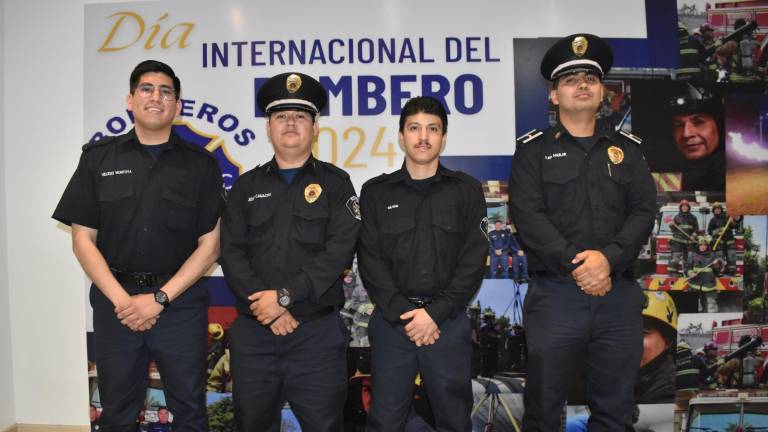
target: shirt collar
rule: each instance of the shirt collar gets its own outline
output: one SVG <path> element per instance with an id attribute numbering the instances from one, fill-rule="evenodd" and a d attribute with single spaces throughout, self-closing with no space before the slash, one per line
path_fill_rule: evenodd
<path id="1" fill-rule="evenodd" d="M 390 183 L 405 182 L 411 180 L 410 176 L 408 172 L 404 161 L 400 169 L 396 171 L 391 174 L 388 180 Z M 445 168 L 440 162 L 433 180 L 437 182 L 441 180 L 443 176 L 456 177 L 455 172 Z"/>
<path id="2" fill-rule="evenodd" d="M 134 128 L 132 128 L 129 132 L 124 135 L 124 142 L 135 148 L 137 148 L 141 145 L 139 141 Z M 182 142 L 181 138 L 172 130 L 167 143 L 169 149 L 173 148 Z"/>
<path id="3" fill-rule="evenodd" d="M 597 138 L 596 143 L 605 138 L 611 140 L 611 136 L 614 132 L 611 124 L 603 119 L 597 119 L 595 126 L 595 130 L 594 134 Z M 575 139 L 565 127 L 558 121 L 553 128 L 553 134 L 556 141 L 558 141 L 564 138 L 570 138 L 573 142 Z"/>
<path id="4" fill-rule="evenodd" d="M 319 163 L 317 159 L 316 160 L 311 152 L 308 159 L 305 162 L 299 169 L 300 172 L 306 169 L 311 169 L 315 173 L 317 173 Z M 265 164 L 267 173 L 274 171 L 276 174 L 280 169 L 274 156 L 267 164 Z"/>

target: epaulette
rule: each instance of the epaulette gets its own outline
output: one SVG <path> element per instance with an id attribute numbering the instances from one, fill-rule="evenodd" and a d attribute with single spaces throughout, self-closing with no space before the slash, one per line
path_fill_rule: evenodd
<path id="1" fill-rule="evenodd" d="M 362 188 L 365 188 L 370 185 L 381 183 L 385 181 L 389 178 L 391 174 L 383 173 L 382 174 L 372 178 L 368 180 L 364 183 Z"/>
<path id="2" fill-rule="evenodd" d="M 453 170 L 446 168 L 445 169 L 442 174 L 459 180 L 471 184 L 477 183 L 479 186 L 480 184 L 475 178 L 464 172 L 459 170 Z"/>
<path id="3" fill-rule="evenodd" d="M 518 143 L 525 144 L 541 136 L 544 132 L 540 130 L 536 129 L 534 129 L 516 139 Z"/>
<path id="4" fill-rule="evenodd" d="M 340 168 L 330 163 L 325 162 L 316 160 L 316 163 L 321 163 L 331 172 L 343 178 L 347 178 L 350 176 L 347 172 Z"/>
<path id="5" fill-rule="evenodd" d="M 113 136 L 103 136 L 101 139 L 97 140 L 93 140 L 87 143 L 82 146 L 82 151 L 84 152 L 96 147 L 102 146 L 108 143 L 113 141 L 117 137 Z"/>
<path id="6" fill-rule="evenodd" d="M 622 135 L 626 138 L 634 142 L 639 145 L 642 143 L 642 139 L 630 133 L 623 130 L 619 130 L 618 133 Z"/>
<path id="7" fill-rule="evenodd" d="M 218 161 L 211 151 L 210 151 L 205 148 L 187 141 L 183 139 L 176 139 L 175 143 L 185 148 L 197 153 L 203 154 L 212 159 L 218 162 Z"/>

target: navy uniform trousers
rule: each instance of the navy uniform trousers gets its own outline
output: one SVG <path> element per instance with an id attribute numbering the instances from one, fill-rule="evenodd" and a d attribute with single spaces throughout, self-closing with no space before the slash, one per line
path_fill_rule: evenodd
<path id="1" fill-rule="evenodd" d="M 422 381 L 434 415 L 438 431 L 466 432 L 471 430 L 470 416 L 473 400 L 471 381 L 471 358 L 472 352 L 469 320 L 463 313 L 454 318 L 447 319 L 440 327 L 441 334 L 436 343 L 428 346 L 417 347 L 405 333 L 403 325 L 393 325 L 385 320 L 377 307 L 371 316 L 368 329 L 371 348 L 372 404 L 366 427 L 366 432 L 403 431 L 413 397 L 417 372 L 421 374 Z"/>
<path id="2" fill-rule="evenodd" d="M 205 389 L 206 377 L 207 308 L 208 295 L 203 286 L 194 285 L 187 290 L 162 312 L 155 326 L 146 332 L 135 332 L 120 323 L 114 311 L 114 305 L 92 284 L 89 298 L 93 307 L 94 343 L 100 398 L 103 410 L 100 419 L 100 431 L 111 432 L 133 432 L 138 430 L 137 418 L 145 403 L 148 381 L 148 367 L 151 359 L 155 361 L 161 378 L 167 405 L 174 417 L 173 426 L 175 430 L 198 432 L 208 432 Z M 133 293 L 132 287 L 125 286 L 126 290 Z M 153 292 L 157 287 L 143 290 Z"/>
<path id="3" fill-rule="evenodd" d="M 525 404 L 523 431 L 558 431 L 569 383 L 574 375 L 584 372 L 587 402 L 590 408 L 589 432 L 615 431 L 632 431 L 633 391 L 643 349 L 642 312 L 646 298 L 635 280 L 623 278 L 612 278 L 612 289 L 606 296 L 598 297 L 585 295 L 571 278 L 534 277 L 529 286 L 524 302 L 524 321 L 529 359 L 529 367 L 524 394 Z"/>
<path id="4" fill-rule="evenodd" d="M 231 371 L 233 378 L 233 397 L 236 401 L 235 418 L 240 432 L 279 432 L 282 406 L 287 401 L 298 420 L 303 432 L 340 432 L 343 428 L 343 413 L 347 387 L 346 352 L 348 333 L 338 311 L 320 317 L 301 323 L 294 332 L 285 336 L 274 335 L 269 327 L 261 325 L 255 318 L 239 315 L 231 327 Z"/>

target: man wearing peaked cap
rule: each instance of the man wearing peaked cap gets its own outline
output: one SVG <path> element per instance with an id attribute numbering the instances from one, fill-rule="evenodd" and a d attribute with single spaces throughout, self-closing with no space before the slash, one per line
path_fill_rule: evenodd
<path id="1" fill-rule="evenodd" d="M 345 301 L 342 287 L 343 273 L 351 264 L 360 223 L 357 197 L 347 172 L 312 157 L 311 145 L 319 130 L 318 115 L 328 102 L 325 90 L 314 78 L 296 72 L 275 75 L 263 84 L 257 96 L 258 105 L 266 114 L 266 135 L 274 150 L 274 157 L 268 162 L 251 170 L 239 178 L 231 190 L 222 220 L 221 263 L 227 282 L 235 295 L 238 316 L 231 328 L 231 366 L 236 422 L 240 431 L 279 431 L 282 405 L 288 400 L 304 431 L 338 431 L 342 429 L 342 418 L 347 386 L 345 352 L 349 337 L 339 312 Z"/>
<path id="2" fill-rule="evenodd" d="M 257 97 L 257 103 L 262 112 L 268 115 L 276 111 L 295 110 L 305 111 L 316 116 L 327 104 L 327 92 L 318 81 L 307 75 L 295 72 L 290 72 L 277 75 L 266 81 L 259 90 Z"/>
<path id="3" fill-rule="evenodd" d="M 552 46 L 545 55 L 541 63 L 540 70 L 545 79 L 555 82 L 559 77 L 581 72 L 588 72 L 597 76 L 602 79 L 609 71 L 613 63 L 613 55 L 610 46 L 599 37 L 589 34 L 576 34 L 561 39 Z"/>
<path id="4" fill-rule="evenodd" d="M 639 147 L 640 139 L 623 131 L 615 131 L 610 123 L 597 119 L 597 113 L 605 93 L 603 78 L 610 69 L 613 57 L 610 47 L 596 35 L 576 34 L 560 39 L 545 55 L 541 64 L 542 76 L 551 82 L 550 99 L 558 109 L 558 123 L 547 130 L 530 132 L 518 140 L 509 182 L 510 211 L 529 259 L 530 282 L 524 309 L 529 358 L 528 378 L 525 390 L 525 410 L 523 429 L 527 431 L 550 431 L 560 429 L 560 418 L 551 414 L 562 411 L 569 380 L 580 372 L 577 365 L 585 365 L 590 431 L 632 431 L 633 389 L 642 352 L 642 310 L 646 299 L 631 273 L 632 264 L 651 230 L 655 213 L 655 187 Z"/>

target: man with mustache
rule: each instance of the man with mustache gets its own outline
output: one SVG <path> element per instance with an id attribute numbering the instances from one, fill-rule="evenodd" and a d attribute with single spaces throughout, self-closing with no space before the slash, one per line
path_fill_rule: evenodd
<path id="1" fill-rule="evenodd" d="M 673 135 L 676 147 L 680 155 L 684 160 L 682 171 L 682 189 L 688 191 L 725 191 L 725 155 L 722 132 L 722 100 L 705 89 L 688 83 L 678 83 L 670 102 L 670 109 L 672 116 Z"/>
<path id="2" fill-rule="evenodd" d="M 528 373 L 525 391 L 525 410 L 523 429 L 527 431 L 558 431 L 569 381 L 584 364 L 588 403 L 590 410 L 589 431 L 632 431 L 633 389 L 642 351 L 642 310 L 646 299 L 631 273 L 632 264 L 651 231 L 655 214 L 655 187 L 639 147 L 640 139 L 597 119 L 596 114 L 605 91 L 602 81 L 612 64 L 613 55 L 607 43 L 595 35 L 575 34 L 559 40 L 546 53 L 541 64 L 542 75 L 551 82 L 550 99 L 558 108 L 558 124 L 544 131 L 533 131 L 518 139 L 509 181 L 510 211 L 529 257 L 530 282 L 524 305 L 524 318 L 528 347 Z"/>
<path id="3" fill-rule="evenodd" d="M 480 183 L 464 173 L 450 170 L 440 164 L 439 157 L 447 142 L 447 112 L 440 102 L 430 97 L 415 97 L 406 103 L 400 114 L 399 143 L 406 156 L 402 169 L 370 179 L 361 190 L 361 209 L 363 220 L 358 253 L 359 268 L 366 288 L 376 307 L 369 322 L 373 403 L 369 414 L 366 431 L 403 431 L 412 399 L 415 375 L 420 373 L 439 431 L 467 431 L 471 429 L 470 414 L 472 404 L 470 324 L 466 312 L 468 304 L 482 282 L 489 242 L 485 199 Z"/>
<path id="4" fill-rule="evenodd" d="M 130 76 L 127 109 L 133 113 L 135 128 L 126 134 L 85 144 L 79 164 L 52 217 L 72 227 L 73 252 L 91 281 L 90 299 L 93 310 L 94 342 L 100 400 L 103 408 L 99 424 L 102 431 L 138 431 L 136 420 L 145 402 L 150 357 L 157 363 L 168 405 L 174 414 L 174 429 L 188 431 L 207 431 L 205 390 L 206 374 L 206 338 L 208 294 L 205 285 L 196 283 L 215 261 L 219 251 L 219 216 L 224 203 L 221 173 L 216 159 L 206 150 L 185 141 L 172 131 L 173 120 L 181 111 L 181 82 L 169 65 L 148 59 L 136 66 Z"/>

